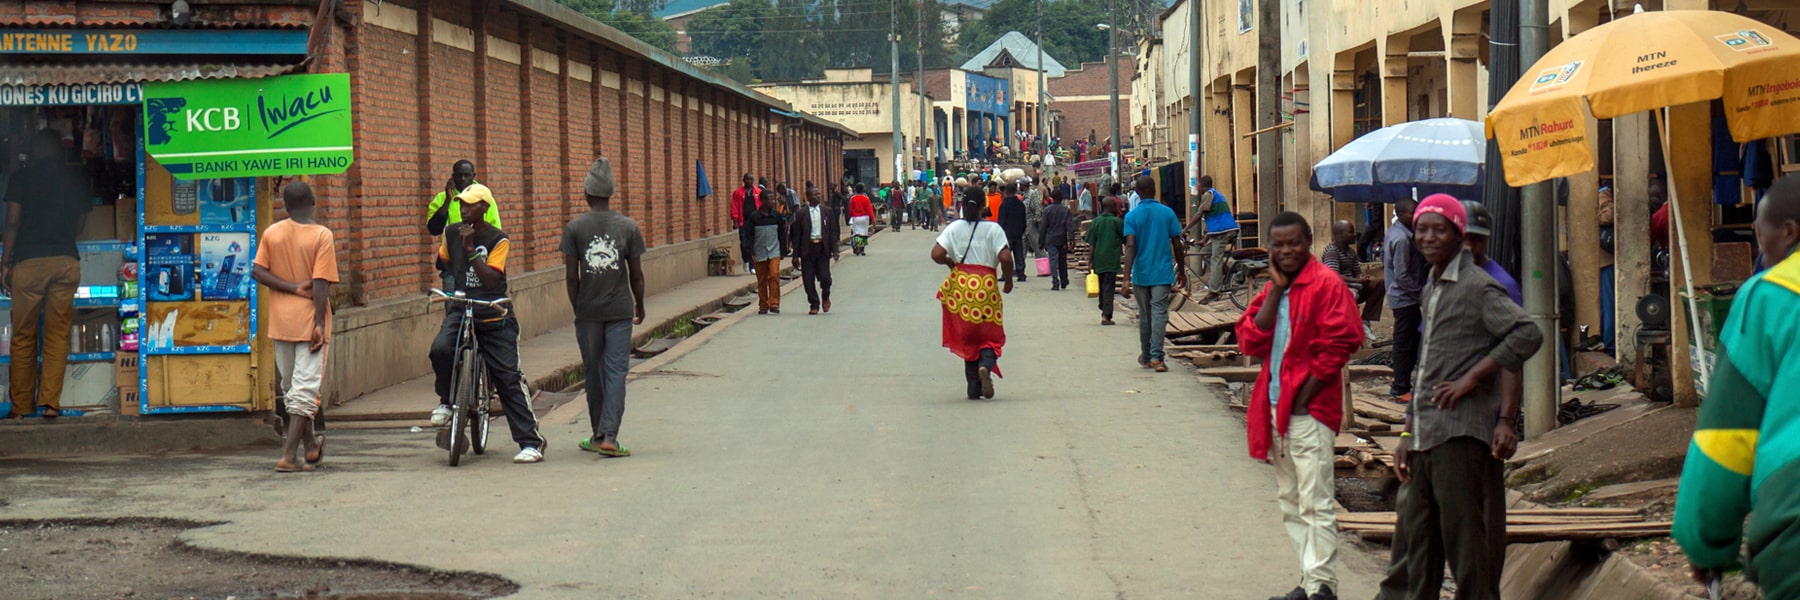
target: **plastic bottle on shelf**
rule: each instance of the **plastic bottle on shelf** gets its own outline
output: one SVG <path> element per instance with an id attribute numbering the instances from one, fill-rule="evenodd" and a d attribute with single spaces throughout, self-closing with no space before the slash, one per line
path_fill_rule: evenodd
<path id="1" fill-rule="evenodd" d="M 0 356 L 11 356 L 11 340 L 12 336 L 10 326 L 10 324 L 0 324 Z"/>

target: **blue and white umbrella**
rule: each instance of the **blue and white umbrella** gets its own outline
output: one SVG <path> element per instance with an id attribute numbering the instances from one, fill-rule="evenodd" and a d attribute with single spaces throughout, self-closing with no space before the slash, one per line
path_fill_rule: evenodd
<path id="1" fill-rule="evenodd" d="M 1465 200 L 1479 200 L 1485 176 L 1486 142 L 1482 123 L 1454 118 L 1437 118 L 1399 124 L 1374 131 L 1352 141 L 1314 166 L 1310 186 L 1312 190 L 1326 193 L 1341 202 L 1386 202 L 1444 192 Z"/>

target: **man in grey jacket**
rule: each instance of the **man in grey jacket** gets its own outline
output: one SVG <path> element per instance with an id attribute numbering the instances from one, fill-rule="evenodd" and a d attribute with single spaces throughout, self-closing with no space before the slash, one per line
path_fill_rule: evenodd
<path id="1" fill-rule="evenodd" d="M 1070 242 L 1074 236 L 1074 217 L 1058 191 L 1051 191 L 1052 202 L 1043 210 L 1042 225 L 1042 238 L 1052 263 L 1052 290 L 1066 289 L 1070 284 L 1068 274 L 1068 258 Z"/>
<path id="2" fill-rule="evenodd" d="M 1019 184 L 1025 188 L 1025 200 L 1027 227 L 1024 240 L 1026 252 L 1031 256 L 1035 256 L 1044 249 L 1043 238 L 1041 234 L 1044 203 L 1041 187 L 1028 177 Z"/>

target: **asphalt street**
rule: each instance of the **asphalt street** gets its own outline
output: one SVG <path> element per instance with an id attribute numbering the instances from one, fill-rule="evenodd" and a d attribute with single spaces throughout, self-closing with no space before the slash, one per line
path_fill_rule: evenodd
<path id="1" fill-rule="evenodd" d="M 941 347 L 936 289 L 946 270 L 928 259 L 934 233 L 906 231 L 877 235 L 866 256 L 842 258 L 831 314 L 807 317 L 804 294 L 786 296 L 781 316 L 748 316 L 630 387 L 622 439 L 635 456 L 608 460 L 576 450 L 588 417 L 543 424 L 552 444 L 544 464 L 514 466 L 504 424 L 495 423 L 496 449 L 450 469 L 427 431 L 334 432 L 326 466 L 314 474 L 276 475 L 269 451 L 0 462 L 0 519 L 134 516 L 220 523 L 186 532 L 184 540 L 207 548 L 284 555 L 366 558 L 506 576 L 524 586 L 517 598 L 1248 598 L 1260 600 L 1296 585 L 1297 561 L 1280 523 L 1271 468 L 1246 458 L 1241 419 L 1183 367 L 1160 375 L 1137 367 L 1135 324 L 1102 327 L 1092 302 L 1078 290 L 1051 292 L 1047 279 L 1031 278 L 1005 300 L 1008 337 L 996 399 L 965 400 L 961 362 Z M 1340 571 L 1344 597 L 1372 597 L 1380 558 L 1345 544 Z"/>

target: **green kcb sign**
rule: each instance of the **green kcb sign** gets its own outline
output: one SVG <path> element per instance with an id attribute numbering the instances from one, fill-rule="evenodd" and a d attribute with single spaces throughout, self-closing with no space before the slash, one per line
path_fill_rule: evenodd
<path id="1" fill-rule="evenodd" d="M 146 151 L 176 178 L 185 180 L 287 175 L 340 174 L 353 162 L 352 110 L 348 74 L 308 74 L 259 79 L 232 79 L 143 84 Z"/>

